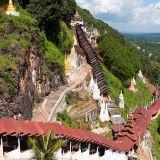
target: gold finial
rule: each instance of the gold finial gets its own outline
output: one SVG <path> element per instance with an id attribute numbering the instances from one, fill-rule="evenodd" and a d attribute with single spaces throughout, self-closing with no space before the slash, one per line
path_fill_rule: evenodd
<path id="1" fill-rule="evenodd" d="M 9 3 L 7 8 L 6 13 L 9 12 L 16 12 L 16 9 L 13 4 L 12 0 L 9 0 Z"/>
<path id="2" fill-rule="evenodd" d="M 65 71 L 66 75 L 71 73 L 72 69 L 71 62 L 71 56 L 69 55 L 65 55 Z"/>

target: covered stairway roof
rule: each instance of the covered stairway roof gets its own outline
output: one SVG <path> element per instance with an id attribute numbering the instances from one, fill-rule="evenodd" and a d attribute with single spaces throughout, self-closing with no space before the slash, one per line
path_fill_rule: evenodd
<path id="1" fill-rule="evenodd" d="M 105 137 L 89 131 L 87 130 L 70 128 L 63 125 L 61 125 L 57 123 L 47 123 L 30 121 L 26 121 L 18 120 L 11 118 L 0 118 L 0 134 L 4 136 L 10 135 L 11 136 L 41 136 L 45 134 L 50 130 L 52 130 L 56 137 L 59 138 L 65 138 L 82 142 L 87 142 L 94 143 L 98 145 L 118 151 L 123 151 L 127 152 L 131 150 L 132 147 L 138 143 L 140 135 L 141 136 L 143 136 L 147 129 L 152 117 L 156 112 L 157 114 L 160 109 L 160 101 L 158 101 L 153 104 L 148 110 L 144 109 L 137 109 L 132 115 L 134 122 L 131 122 L 131 119 L 129 119 L 127 125 L 125 125 L 123 130 L 120 132 L 119 139 L 117 140 L 112 140 Z M 134 127 L 134 132 L 129 132 L 128 133 L 129 127 L 131 131 Z"/>

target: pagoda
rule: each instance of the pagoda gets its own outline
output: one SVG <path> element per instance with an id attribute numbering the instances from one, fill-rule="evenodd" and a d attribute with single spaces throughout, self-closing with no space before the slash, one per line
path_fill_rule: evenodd
<path id="1" fill-rule="evenodd" d="M 76 14 L 71 18 L 71 26 L 73 26 L 73 27 L 78 24 L 81 25 L 85 24 L 83 22 L 83 21 L 77 11 L 76 10 Z"/>
<path id="2" fill-rule="evenodd" d="M 19 12 L 16 11 L 16 8 L 13 4 L 12 0 L 9 0 L 9 4 L 8 5 L 5 13 L 8 15 L 10 15 L 18 17 L 19 16 Z"/>
<path id="3" fill-rule="evenodd" d="M 135 87 L 133 80 L 132 79 L 130 85 L 129 89 L 131 92 L 136 93 L 138 91 Z"/>

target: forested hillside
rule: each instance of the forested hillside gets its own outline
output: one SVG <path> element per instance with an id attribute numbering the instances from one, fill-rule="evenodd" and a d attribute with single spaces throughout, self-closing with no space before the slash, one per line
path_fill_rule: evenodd
<path id="1" fill-rule="evenodd" d="M 127 41 L 124 37 L 124 36 L 114 29 L 107 24 L 100 20 L 94 18 L 88 10 L 78 8 L 78 10 L 84 21 L 86 26 L 90 27 L 94 26 L 93 27 L 97 28 L 101 35 L 98 40 L 98 44 L 99 44 L 98 50 L 100 54 L 104 59 L 105 64 L 114 75 L 118 77 L 122 80 L 124 81 L 136 75 L 136 74 L 141 67 L 140 57 L 135 47 Z"/>
<path id="2" fill-rule="evenodd" d="M 143 33 L 141 34 L 125 34 L 126 37 L 129 38 L 132 43 L 138 48 L 139 48 L 139 53 L 141 56 L 141 58 L 143 66 L 143 70 L 146 75 L 151 81 L 152 83 L 156 85 L 160 85 L 160 34 L 158 33 L 149 33 L 143 34 Z"/>
<path id="3" fill-rule="evenodd" d="M 121 34 L 116 30 L 111 27 L 107 24 L 100 20 L 95 19 L 90 12 L 84 9 L 82 9 L 78 7 L 78 11 L 84 21 L 85 26 L 91 28 L 93 27 L 98 29 L 100 36 L 98 39 L 98 48 L 96 49 L 98 53 L 102 57 L 103 61 L 101 61 L 101 67 L 111 89 L 111 96 L 113 100 L 116 100 L 121 90 L 123 91 L 125 102 L 125 110 L 121 110 L 122 116 L 126 119 L 129 112 L 135 107 L 139 107 L 144 106 L 152 99 L 152 95 L 148 90 L 148 89 L 137 76 L 137 74 L 141 67 L 142 67 L 141 58 L 136 47 L 131 43 Z M 133 77 L 137 78 L 136 79 L 138 92 L 135 94 L 131 92 L 127 89 L 130 84 L 130 79 Z M 146 98 L 141 98 L 144 97 Z"/>
<path id="4" fill-rule="evenodd" d="M 1 91 L 1 98 L 7 101 L 10 108 L 10 102 L 14 102 L 15 104 L 20 103 L 17 99 L 21 96 L 21 89 L 26 85 L 29 87 L 26 92 L 32 92 L 30 107 L 31 110 L 33 103 L 37 98 L 39 101 L 39 95 L 37 95 L 38 90 L 29 80 L 27 84 L 24 80 L 22 84 L 20 83 L 25 77 L 26 73 L 30 76 L 25 78 L 27 78 L 31 79 L 35 73 L 31 73 L 30 69 L 31 65 L 29 59 L 32 54 L 38 59 L 38 66 L 36 67 L 37 75 L 35 86 L 39 85 L 43 88 L 40 97 L 49 94 L 52 88 L 56 86 L 56 76 L 61 76 L 60 83 L 64 81 L 64 54 L 69 53 L 73 42 L 73 34 L 75 34 L 69 23 L 71 18 L 75 14 L 76 8 L 83 19 L 86 26 L 90 28 L 96 27 L 100 34 L 98 41 L 97 53 L 102 57 L 103 69 L 107 79 L 109 75 L 111 75 L 109 79 L 114 101 L 122 89 L 124 92 L 127 106 L 127 110 L 124 118 L 129 111 L 131 100 L 134 96 L 133 106 L 142 104 L 143 91 L 147 95 L 143 102 L 144 105 L 151 100 L 151 95 L 146 88 L 140 82 L 138 95 L 128 92 L 127 88 L 131 78 L 137 74 L 141 67 L 141 63 L 140 58 L 135 47 L 125 39 L 125 37 L 107 24 L 100 20 L 95 19 L 89 12 L 76 6 L 75 0 L 69 0 L 61 1 L 54 0 L 52 1 L 48 0 L 44 1 L 40 0 L 33 0 L 27 1 L 23 0 L 19 0 L 14 2 L 20 14 L 20 17 L 13 17 L 4 15 L 4 10 L 1 10 L 1 22 L 0 29 L 3 40 L 0 45 L 1 57 L 0 63 L 1 69 Z M 17 108 L 16 114 L 20 112 L 27 118 L 32 116 L 29 114 L 25 115 L 25 106 L 21 109 Z M 19 80 L 17 84 L 15 84 L 15 74 L 19 75 Z M 29 86 L 33 86 L 36 90 L 31 91 Z M 3 7 L 7 1 L 3 0 Z M 115 76 L 115 81 L 111 78 Z M 24 104 L 18 106 L 22 107 Z M 4 65 L 5 62 L 8 65 Z M 26 99 L 29 103 L 28 98 Z"/>

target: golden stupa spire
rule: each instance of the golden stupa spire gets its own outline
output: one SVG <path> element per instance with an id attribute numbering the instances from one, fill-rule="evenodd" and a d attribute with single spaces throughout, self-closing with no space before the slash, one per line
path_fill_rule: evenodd
<path id="1" fill-rule="evenodd" d="M 12 0 L 9 0 L 9 3 L 7 8 L 6 13 L 9 12 L 16 12 L 16 9 L 13 4 Z"/>
<path id="2" fill-rule="evenodd" d="M 19 16 L 19 12 L 16 11 L 16 8 L 13 4 L 12 0 L 9 0 L 9 3 L 6 10 L 6 14 L 9 15 L 15 16 Z"/>

